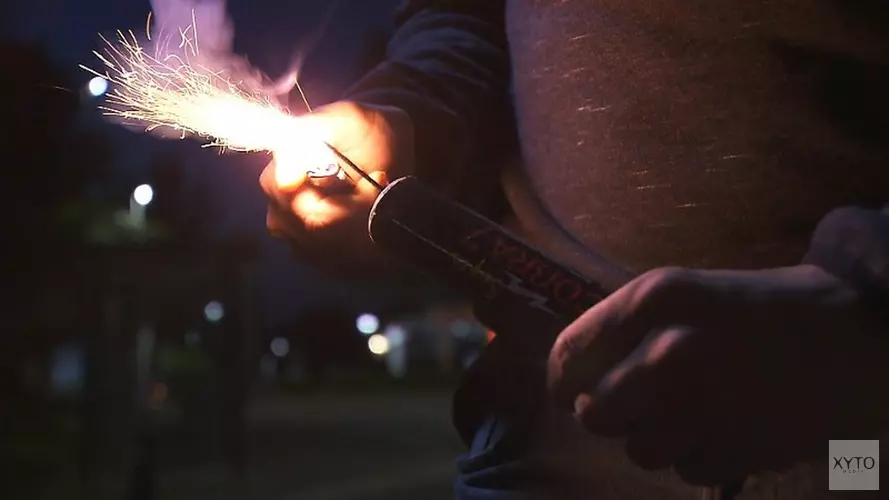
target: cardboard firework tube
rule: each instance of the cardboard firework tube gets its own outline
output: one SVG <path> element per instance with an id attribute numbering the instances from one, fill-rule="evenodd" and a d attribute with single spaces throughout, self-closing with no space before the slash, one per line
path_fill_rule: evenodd
<path id="1" fill-rule="evenodd" d="M 372 241 L 389 253 L 441 279 L 470 290 L 478 302 L 518 305 L 518 312 L 533 312 L 536 317 L 549 316 L 554 325 L 566 325 L 610 293 L 602 285 L 575 272 L 522 240 L 503 227 L 432 189 L 413 177 L 405 177 L 390 183 L 378 196 L 369 217 L 369 231 Z"/>

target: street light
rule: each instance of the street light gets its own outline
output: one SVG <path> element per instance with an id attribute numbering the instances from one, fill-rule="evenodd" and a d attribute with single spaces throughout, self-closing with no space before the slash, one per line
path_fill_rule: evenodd
<path id="1" fill-rule="evenodd" d="M 204 315 L 207 321 L 211 323 L 217 323 L 223 319 L 224 315 L 224 307 L 220 302 L 216 301 L 211 301 L 205 306 L 204 311 Z"/>
<path id="2" fill-rule="evenodd" d="M 143 228 L 145 223 L 145 216 L 146 208 L 152 201 L 154 197 L 154 193 L 152 187 L 147 184 L 143 184 L 136 187 L 131 195 L 129 211 L 131 221 L 134 227 Z"/>
<path id="3" fill-rule="evenodd" d="M 150 185 L 146 184 L 138 185 L 133 192 L 133 198 L 136 203 L 142 206 L 146 206 L 150 204 L 153 199 L 154 195 L 153 189 Z"/>
<path id="4" fill-rule="evenodd" d="M 386 336 L 379 334 L 374 334 L 368 338 L 368 342 L 367 343 L 369 351 L 373 354 L 378 356 L 382 356 L 388 353 L 390 349 L 389 341 Z"/>

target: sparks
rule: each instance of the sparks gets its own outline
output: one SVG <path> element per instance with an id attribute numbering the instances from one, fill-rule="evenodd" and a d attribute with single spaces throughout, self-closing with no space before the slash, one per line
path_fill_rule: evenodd
<path id="1" fill-rule="evenodd" d="M 179 30 L 178 51 L 169 51 L 170 40 L 155 36 L 153 53 L 149 53 L 141 46 L 133 32 L 118 31 L 114 42 L 104 37 L 105 50 L 93 52 L 105 68 L 103 73 L 82 64 L 81 68 L 107 80 L 111 87 L 102 110 L 106 115 L 145 126 L 146 131 L 167 128 L 177 131 L 181 137 L 192 136 L 204 139 L 205 146 L 244 152 L 264 151 L 286 156 L 291 168 L 296 168 L 295 161 L 304 166 L 303 171 L 336 164 L 336 159 L 325 144 L 329 139 L 329 132 L 322 130 L 305 118 L 292 115 L 260 91 L 253 90 L 227 73 L 202 66 L 195 19 L 192 13 L 192 25 Z M 150 30 L 150 15 L 145 29 Z"/>

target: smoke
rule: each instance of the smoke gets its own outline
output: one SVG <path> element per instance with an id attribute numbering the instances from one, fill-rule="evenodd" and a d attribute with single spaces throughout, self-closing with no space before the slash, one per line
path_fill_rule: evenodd
<path id="1" fill-rule="evenodd" d="M 227 80 L 237 82 L 242 89 L 265 95 L 274 103 L 286 108 L 289 92 L 294 88 L 303 58 L 293 57 L 290 69 L 279 79 L 273 80 L 249 63 L 246 58 L 234 53 L 235 26 L 228 12 L 225 0 L 151 0 L 152 16 L 150 23 L 150 40 L 145 43 L 146 50 L 165 56 L 177 56 L 188 62 L 190 66 L 213 73 L 226 75 Z"/>

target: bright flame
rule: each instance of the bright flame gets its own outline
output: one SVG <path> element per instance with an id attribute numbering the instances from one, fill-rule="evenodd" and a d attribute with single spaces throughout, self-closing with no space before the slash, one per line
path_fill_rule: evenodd
<path id="1" fill-rule="evenodd" d="M 145 125 L 148 132 L 164 126 L 178 131 L 182 137 L 191 134 L 208 140 L 207 145 L 238 151 L 270 151 L 290 170 L 306 171 L 336 163 L 336 158 L 324 143 L 329 141 L 330 131 L 320 127 L 309 118 L 299 118 L 291 115 L 260 92 L 247 90 L 224 72 L 215 72 L 198 64 L 191 64 L 190 58 L 198 59 L 199 49 L 194 25 L 179 30 L 181 40 L 178 46 L 182 56 L 164 50 L 168 45 L 155 43 L 155 54 L 146 53 L 132 32 L 118 31 L 115 44 L 102 36 L 106 45 L 104 53 L 94 52 L 106 68 L 104 74 L 81 65 L 86 70 L 108 81 L 112 88 L 107 94 L 107 105 L 100 108 L 108 115 Z"/>

